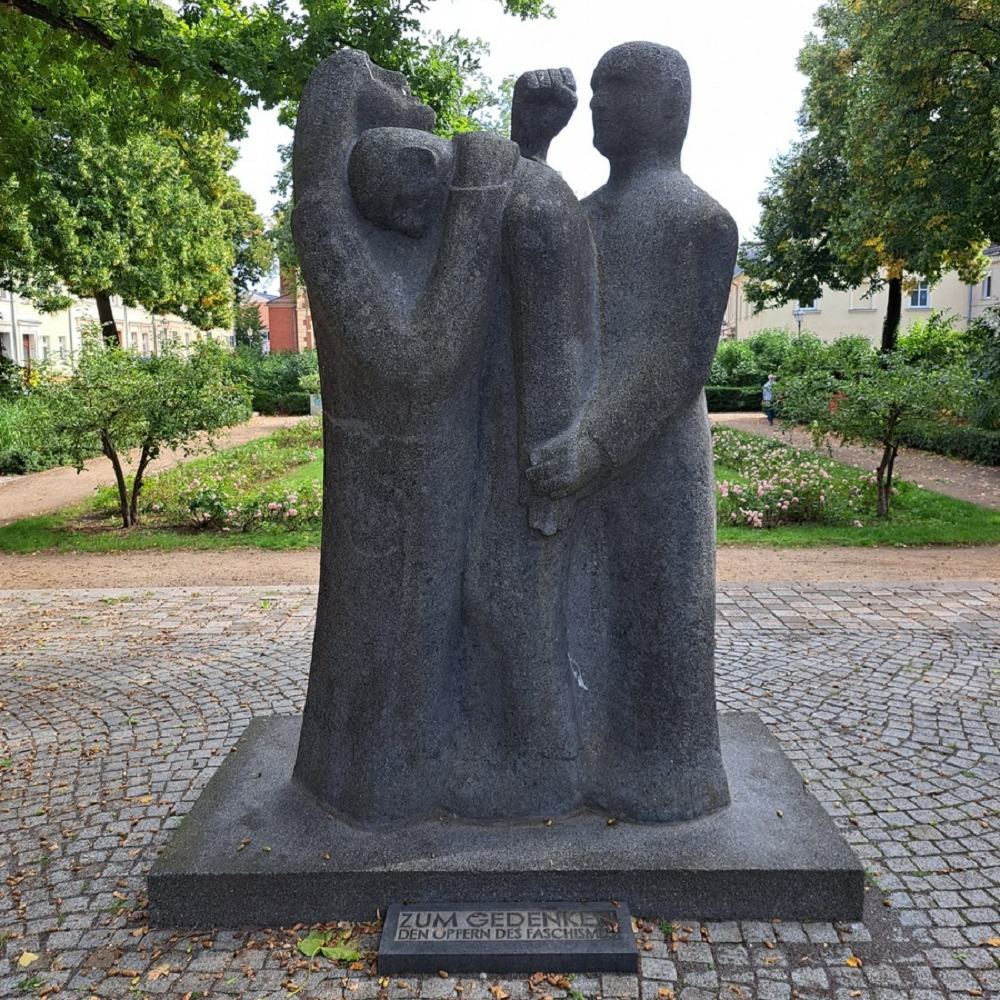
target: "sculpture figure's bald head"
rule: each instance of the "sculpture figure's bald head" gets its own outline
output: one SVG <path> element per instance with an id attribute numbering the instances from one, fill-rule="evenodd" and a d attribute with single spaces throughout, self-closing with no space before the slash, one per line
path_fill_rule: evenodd
<path id="1" fill-rule="evenodd" d="M 647 153 L 678 157 L 687 132 L 691 98 L 691 81 L 687 63 L 677 50 L 648 42 L 629 42 L 611 49 L 600 60 L 592 76 L 593 97 L 591 103 L 594 128 L 594 146 L 611 161 Z"/>

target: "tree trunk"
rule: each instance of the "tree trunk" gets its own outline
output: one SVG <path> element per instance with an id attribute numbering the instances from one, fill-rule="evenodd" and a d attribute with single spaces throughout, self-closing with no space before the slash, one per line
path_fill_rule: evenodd
<path id="1" fill-rule="evenodd" d="M 150 450 L 148 444 L 143 444 L 133 482 L 132 493 L 129 508 L 131 526 L 139 524 L 138 507 L 138 502 L 143 482 L 144 472 L 150 459 Z"/>
<path id="2" fill-rule="evenodd" d="M 881 461 L 876 471 L 878 496 L 878 517 L 883 518 L 888 516 L 890 505 L 894 462 L 898 449 L 898 445 L 894 443 L 885 443 Z"/>
<path id="3" fill-rule="evenodd" d="M 130 527 L 132 523 L 129 499 L 125 475 L 118 455 L 112 443 L 106 434 L 102 432 L 101 436 L 102 448 L 105 455 L 111 461 L 115 475 L 119 498 L 120 515 L 124 529 Z"/>
<path id="4" fill-rule="evenodd" d="M 896 346 L 898 330 L 901 318 L 902 298 L 902 277 L 890 277 L 888 284 L 888 302 L 882 331 L 881 350 L 884 354 L 892 352 Z"/>
<path id="5" fill-rule="evenodd" d="M 120 334 L 114 316 L 112 309 L 110 292 L 97 292 L 95 298 L 104 343 L 109 346 L 119 346 L 121 342 Z"/>

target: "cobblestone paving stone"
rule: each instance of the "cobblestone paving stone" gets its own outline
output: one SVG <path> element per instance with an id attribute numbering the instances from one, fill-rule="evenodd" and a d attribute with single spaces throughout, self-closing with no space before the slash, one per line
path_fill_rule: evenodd
<path id="1" fill-rule="evenodd" d="M 178 589 L 122 591 L 0 591 L 0 985 L 0 996 L 165 997 L 328 997 L 376 1000 L 416 997 L 486 1000 L 600 997 L 651 1000 L 813 1000 L 936 1000 L 947 996 L 1000 998 L 1000 585 L 775 585 L 722 587 L 719 596 L 719 698 L 721 709 L 758 711 L 861 857 L 871 875 L 864 925 L 764 922 L 699 924 L 675 914 L 649 914 L 639 928 L 641 976 L 576 977 L 533 984 L 526 979 L 378 979 L 367 966 L 353 970 L 305 960 L 293 950 L 302 929 L 178 932 L 149 928 L 144 909 L 144 876 L 159 849 L 253 715 L 296 712 L 303 700 L 315 594 L 309 587 Z M 361 947 L 375 947 L 374 933 L 360 929 Z M 39 957 L 24 968 L 18 963 L 26 951 Z"/>

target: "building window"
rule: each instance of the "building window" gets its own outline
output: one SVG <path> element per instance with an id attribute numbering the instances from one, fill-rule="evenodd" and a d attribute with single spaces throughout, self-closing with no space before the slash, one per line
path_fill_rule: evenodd
<path id="1" fill-rule="evenodd" d="M 982 299 L 990 299 L 993 297 L 992 288 L 992 274 L 988 274 L 983 281 L 982 286 Z"/>
<path id="2" fill-rule="evenodd" d="M 67 356 L 66 342 L 66 338 L 61 335 L 58 339 L 58 348 L 59 356 L 62 361 L 65 361 Z"/>
<path id="3" fill-rule="evenodd" d="M 42 350 L 42 359 L 47 361 L 50 357 L 50 340 L 48 336 L 44 336 L 41 338 Z"/>
<path id="4" fill-rule="evenodd" d="M 921 281 L 917 285 L 910 293 L 909 300 L 909 307 L 914 309 L 919 308 L 930 308 L 929 284 L 925 281 Z"/>
<path id="5" fill-rule="evenodd" d="M 798 312 L 814 312 L 819 310 L 820 299 L 815 299 L 808 302 L 799 301 L 796 308 Z"/>
<path id="6" fill-rule="evenodd" d="M 869 286 L 867 291 L 861 288 L 852 288 L 849 293 L 849 311 L 873 311 L 875 307 L 872 288 Z"/>

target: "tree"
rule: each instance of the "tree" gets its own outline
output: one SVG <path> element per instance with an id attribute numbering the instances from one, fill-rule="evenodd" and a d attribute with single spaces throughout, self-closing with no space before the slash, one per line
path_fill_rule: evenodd
<path id="1" fill-rule="evenodd" d="M 127 528 L 138 524 L 138 503 L 147 467 L 166 448 L 182 448 L 187 454 L 195 449 L 194 438 L 203 434 L 210 445 L 213 432 L 250 417 L 247 387 L 231 378 L 227 353 L 211 339 L 200 339 L 187 357 L 174 346 L 166 344 L 159 355 L 145 359 L 130 350 L 105 344 L 95 329 L 86 336 L 73 375 L 66 381 L 51 381 L 41 390 L 51 433 L 79 470 L 91 455 L 102 452 L 111 462 L 116 480 L 122 525 Z M 125 473 L 129 452 L 138 449 L 130 485 Z"/>
<path id="2" fill-rule="evenodd" d="M 237 305 L 234 325 L 236 342 L 237 346 L 246 347 L 261 353 L 269 332 L 261 318 L 260 309 L 252 302 L 245 302 Z"/>
<path id="3" fill-rule="evenodd" d="M 140 303 L 152 312 L 178 314 L 204 329 L 232 324 L 234 293 L 257 281 L 270 265 L 271 251 L 264 238 L 264 226 L 251 201 L 227 171 L 236 156 L 220 132 L 189 136 L 140 132 L 118 147 L 93 135 L 63 144 L 49 161 L 49 183 L 0 205 L 0 225 L 8 213 L 19 216 L 25 235 L 15 246 L 0 244 L 6 275 L 19 291 L 54 306 L 67 304 L 66 294 L 95 299 L 104 337 L 113 343 L 120 341 L 110 302 L 115 293 L 129 305 Z"/>
<path id="4" fill-rule="evenodd" d="M 960 412 L 968 403 L 970 381 L 968 366 L 959 360 L 946 364 L 930 364 L 902 350 L 887 354 L 876 352 L 863 337 L 847 337 L 827 346 L 815 341 L 808 350 L 791 357 L 779 375 L 779 411 L 785 424 L 800 423 L 809 426 L 817 445 L 831 434 L 843 444 L 858 443 L 883 449 L 876 472 L 879 517 L 886 517 L 890 510 L 895 459 L 904 436 L 917 424 L 937 419 L 946 413 Z"/>
<path id="5" fill-rule="evenodd" d="M 226 174 L 234 156 L 230 142 L 244 135 L 251 106 L 282 107 L 290 115 L 312 69 L 327 55 L 344 45 L 365 49 L 377 63 L 405 72 L 416 93 L 436 109 L 444 128 L 458 128 L 466 110 L 465 78 L 477 70 L 481 48 L 457 35 L 437 41 L 422 38 L 418 19 L 428 0 L 311 0 L 292 12 L 283 2 L 251 3 L 187 0 L 176 13 L 168 5 L 136 0 L 5 0 L 0 5 L 0 136 L 0 286 L 28 294 L 45 307 L 62 305 L 66 291 L 95 297 L 106 333 L 115 335 L 110 294 L 155 310 L 171 309 L 206 327 L 230 315 L 232 295 L 220 299 L 220 283 L 227 272 L 244 286 L 258 276 L 268 248 L 249 201 Z M 507 12 L 523 18 L 549 13 L 543 0 L 501 0 Z M 131 212 L 141 217 L 141 225 L 126 218 Z"/>
<path id="6" fill-rule="evenodd" d="M 800 137 L 789 153 L 778 159 L 761 198 L 762 213 L 755 240 L 742 248 L 741 263 L 748 276 L 746 295 L 759 308 L 794 300 L 813 301 L 824 284 L 836 288 L 888 286 L 889 296 L 882 337 L 883 351 L 895 347 L 905 286 L 915 275 L 933 283 L 952 268 L 967 282 L 977 281 L 986 263 L 981 250 L 1000 237 L 1000 206 L 995 195 L 1000 161 L 1000 0 L 825 0 L 816 15 L 818 33 L 808 37 L 798 62 L 808 81 L 799 118 Z"/>

